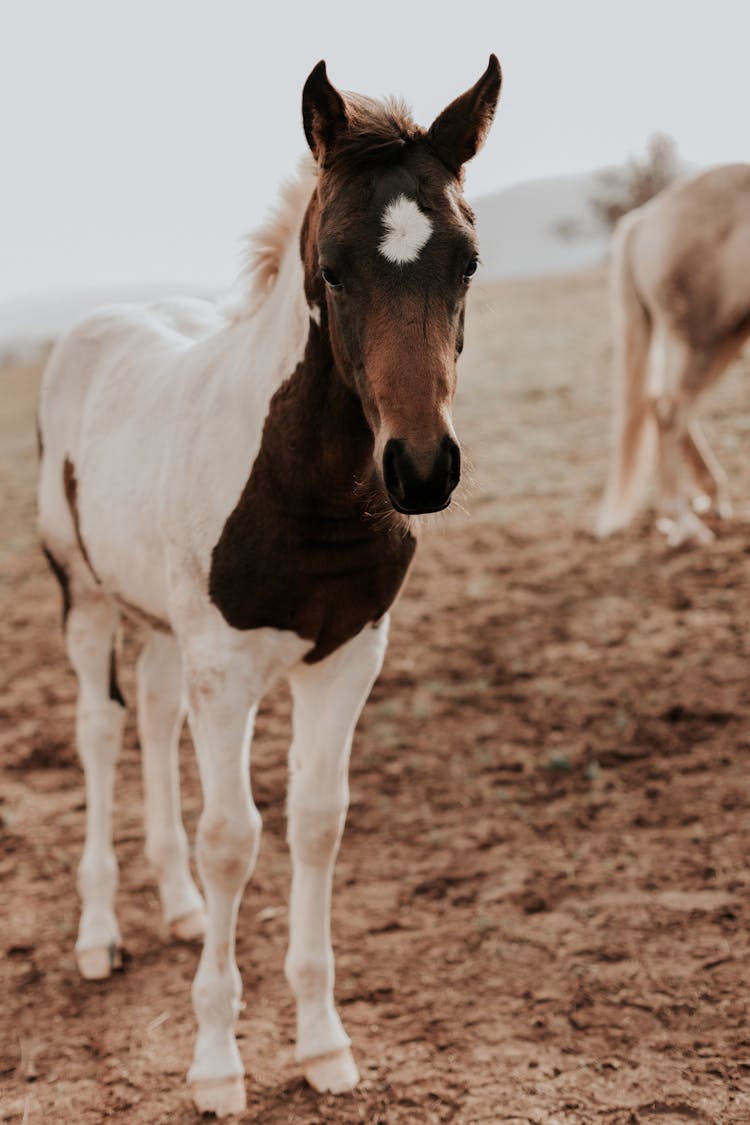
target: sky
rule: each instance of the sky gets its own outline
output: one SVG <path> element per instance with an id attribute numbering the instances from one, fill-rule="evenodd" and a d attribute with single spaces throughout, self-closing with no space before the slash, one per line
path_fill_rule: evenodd
<path id="1" fill-rule="evenodd" d="M 265 0 L 0 0 L 0 302 L 17 296 L 123 284 L 166 282 L 179 286 L 220 288 L 230 284 L 241 266 L 241 236 L 260 221 L 305 147 L 300 110 L 301 87 L 313 64 L 325 57 L 333 84 L 376 96 L 392 93 L 404 96 L 423 125 L 482 74 L 491 50 L 499 56 L 505 77 L 497 118 L 485 148 L 466 169 L 469 199 L 524 180 L 587 171 L 642 152 L 650 135 L 657 130 L 673 135 L 684 158 L 700 165 L 750 158 L 750 2 L 744 0 L 534 0 L 377 0 L 369 5 L 358 0 Z"/>

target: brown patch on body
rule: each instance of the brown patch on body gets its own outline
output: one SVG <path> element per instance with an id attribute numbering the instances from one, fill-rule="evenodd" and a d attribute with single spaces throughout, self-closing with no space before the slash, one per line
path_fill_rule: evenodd
<path id="1" fill-rule="evenodd" d="M 461 165 L 482 146 L 500 89 L 500 67 L 493 55 L 482 78 L 438 117 L 429 132 L 415 125 L 403 104 L 340 94 L 328 81 L 324 62 L 314 68 L 303 90 L 303 124 L 318 167 L 317 184 L 302 224 L 300 247 L 308 303 L 320 310 L 320 325 L 311 319 L 305 358 L 271 400 L 259 451 L 249 479 L 212 552 L 208 594 L 231 627 L 243 630 L 269 627 L 290 631 L 313 642 L 305 661 L 320 661 L 387 612 L 400 590 L 417 544 L 400 512 L 416 514 L 445 508 L 458 478 L 458 448 L 452 437 L 449 414 L 455 383 L 455 361 L 461 349 L 466 288 L 477 251 L 470 213 L 458 203 Z M 380 250 L 386 206 L 403 194 L 429 216 L 431 234 L 416 262 L 388 262 Z M 386 450 L 392 440 L 398 443 L 398 460 L 391 444 L 390 477 L 386 473 Z"/>
<path id="2" fill-rule="evenodd" d="M 62 601 L 62 624 L 64 629 L 66 625 L 68 616 L 71 608 L 70 581 L 67 571 L 63 565 L 56 559 L 46 546 L 42 545 L 42 551 L 61 589 Z"/>
<path id="3" fill-rule="evenodd" d="M 126 704 L 119 685 L 117 675 L 117 661 L 114 643 L 110 651 L 109 676 L 109 698 L 124 708 Z"/>
<path id="4" fill-rule="evenodd" d="M 305 357 L 295 373 L 274 395 L 264 427 L 261 447 L 246 486 L 213 551 L 209 579 L 209 594 L 229 624 L 240 630 L 269 627 L 292 631 L 314 643 L 305 661 L 318 662 L 386 613 L 401 588 L 417 543 L 403 523 L 394 516 L 372 466 L 373 439 L 358 399 L 334 371 L 328 345 L 321 331 L 313 324 Z"/>
<path id="5" fill-rule="evenodd" d="M 94 569 L 81 534 L 78 505 L 77 488 L 77 479 L 75 473 L 75 468 L 71 460 L 66 456 L 63 467 L 63 484 L 65 494 L 72 518 L 77 542 L 84 560 L 97 584 L 101 584 L 100 580 Z"/>

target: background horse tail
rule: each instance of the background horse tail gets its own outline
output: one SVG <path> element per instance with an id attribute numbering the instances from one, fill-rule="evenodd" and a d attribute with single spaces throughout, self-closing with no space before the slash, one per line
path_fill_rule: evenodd
<path id="1" fill-rule="evenodd" d="M 608 483 L 599 513 L 596 530 L 598 535 L 605 536 L 623 527 L 631 520 L 643 497 L 648 473 L 655 458 L 656 432 L 648 395 L 651 318 L 636 288 L 631 265 L 633 239 L 640 216 L 636 211 L 625 217 L 618 225 L 613 242 L 611 273 L 611 295 L 614 332 L 614 380 L 613 447 Z"/>

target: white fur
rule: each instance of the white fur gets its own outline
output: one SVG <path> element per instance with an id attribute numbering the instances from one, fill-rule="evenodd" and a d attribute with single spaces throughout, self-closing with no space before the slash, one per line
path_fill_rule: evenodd
<path id="1" fill-rule="evenodd" d="M 403 265 L 417 260 L 421 251 L 431 236 L 432 225 L 429 219 L 421 210 L 415 201 L 402 194 L 389 203 L 383 212 L 382 223 L 385 231 L 379 244 L 379 250 L 386 259 L 395 264 Z"/>
<path id="2" fill-rule="evenodd" d="M 330 931 L 330 910 L 333 869 L 349 802 L 348 763 L 354 729 L 359 713 L 381 668 L 387 644 L 388 616 L 376 627 L 367 628 L 318 665 L 299 665 L 290 675 L 294 709 L 294 734 L 290 755 L 288 838 L 294 864 L 290 908 L 290 942 L 284 970 L 297 998 L 297 1057 L 300 1061 L 348 1048 L 350 1041 L 335 1010 L 333 995 L 334 963 Z"/>
<path id="3" fill-rule="evenodd" d="M 78 743 L 86 774 L 88 822 L 79 882 L 83 906 L 77 948 L 82 973 L 107 976 L 121 941 L 113 906 L 118 873 L 112 845 L 112 789 L 125 712 L 109 698 L 109 658 L 123 600 L 167 623 L 175 637 L 152 635 L 138 666 L 139 721 L 144 754 L 147 850 L 156 868 L 166 922 L 199 932 L 203 901 L 190 875 L 179 803 L 177 745 L 185 698 L 202 781 L 204 802 L 196 853 L 207 909 L 205 942 L 192 993 L 198 1029 L 190 1075 L 199 1109 L 239 1113 L 244 1105 L 243 1068 L 233 1033 L 242 991 L 233 949 L 241 892 L 255 865 L 261 822 L 250 791 L 249 761 L 255 709 L 273 680 L 289 673 L 295 702 L 289 830 L 294 862 L 288 973 L 298 1000 L 299 1059 L 309 1060 L 308 1075 L 318 1088 L 343 1089 L 357 1081 L 346 1035 L 333 1005 L 333 956 L 330 943 L 330 879 L 348 800 L 346 769 L 353 728 L 386 649 L 387 621 L 365 631 L 314 667 L 300 663 L 311 644 L 292 632 L 266 628 L 242 632 L 230 627 L 208 597 L 211 551 L 251 472 L 271 397 L 301 361 L 314 313 L 305 300 L 298 234 L 313 184 L 303 190 L 288 190 L 281 237 L 258 259 L 264 298 L 232 317 L 210 303 L 192 301 L 106 308 L 81 323 L 55 348 L 45 373 L 39 406 L 44 449 L 39 488 L 40 531 L 45 544 L 69 575 L 74 604 L 67 625 L 67 645 L 79 680 Z M 93 572 L 82 555 L 63 485 L 63 463 L 68 457 L 75 468 L 79 522 Z"/>
<path id="4" fill-rule="evenodd" d="M 202 898 L 190 874 L 188 856 L 188 843 L 181 819 L 178 758 L 180 734 L 185 715 L 183 696 L 180 652 L 174 636 L 152 631 L 138 659 L 137 678 L 138 727 L 142 758 L 145 805 L 146 854 L 156 873 L 165 922 L 177 933 L 188 923 L 196 934 L 204 927 Z"/>

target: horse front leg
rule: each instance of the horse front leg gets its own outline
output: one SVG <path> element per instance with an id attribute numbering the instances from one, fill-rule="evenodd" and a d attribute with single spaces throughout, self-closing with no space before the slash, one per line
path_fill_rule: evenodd
<path id="1" fill-rule="evenodd" d="M 251 796 L 249 762 L 255 704 L 247 678 L 236 665 L 190 666 L 188 661 L 186 676 L 189 720 L 197 754 L 204 801 L 197 832 L 197 863 L 206 901 L 206 930 L 204 944 L 192 992 L 198 1032 L 188 1077 L 198 1111 L 223 1116 L 245 1110 L 244 1069 L 236 1043 L 235 1028 L 241 1001 L 241 980 L 235 957 L 236 925 L 241 896 L 255 865 L 261 834 L 261 818 Z"/>
<path id="2" fill-rule="evenodd" d="M 289 675 L 293 699 L 293 739 L 290 754 L 290 780 L 288 810 L 288 835 L 293 867 L 290 909 L 290 940 L 284 971 L 297 1000 L 297 1026 L 296 1059 L 303 1064 L 306 1080 L 318 1091 L 345 1092 L 356 1086 L 359 1075 L 350 1050 L 350 1041 L 334 1005 L 334 958 L 331 941 L 331 897 L 334 866 L 348 809 L 348 763 L 355 724 L 383 663 L 387 643 L 388 617 L 368 628 L 319 664 L 298 664 Z"/>

